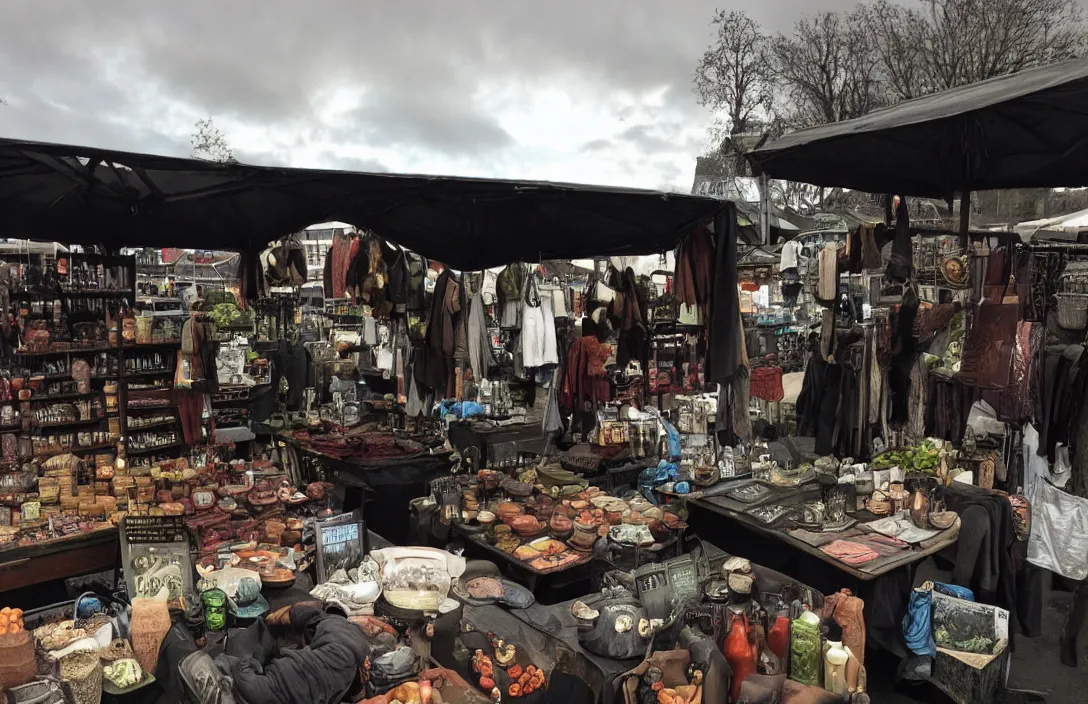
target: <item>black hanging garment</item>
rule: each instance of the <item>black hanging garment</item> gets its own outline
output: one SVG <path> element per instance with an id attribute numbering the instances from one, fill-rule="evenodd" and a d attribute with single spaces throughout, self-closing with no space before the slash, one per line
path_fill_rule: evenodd
<path id="1" fill-rule="evenodd" d="M 902 283 L 910 279 L 912 271 L 913 261 L 909 216 L 905 198 L 901 197 L 896 212 L 895 238 L 893 242 L 891 257 L 886 272 L 889 280 Z"/>
<path id="2" fill-rule="evenodd" d="M 735 336 L 740 335 L 738 314 L 737 259 L 737 241 L 738 237 L 735 206 L 729 202 L 715 221 L 715 236 L 714 265 L 711 290 L 711 305 L 707 323 L 708 335 L 705 376 L 708 383 L 728 384 L 736 373 L 739 362 L 738 355 L 739 346 Z"/>

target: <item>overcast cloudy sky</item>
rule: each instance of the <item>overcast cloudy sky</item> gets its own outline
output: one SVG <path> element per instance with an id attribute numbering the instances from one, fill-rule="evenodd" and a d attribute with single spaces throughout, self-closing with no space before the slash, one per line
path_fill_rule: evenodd
<path id="1" fill-rule="evenodd" d="M 180 3 L 137 0 L 1 0 L 0 11 L 0 115 L 0 136 L 81 144 L 187 156 L 194 120 L 212 115 L 242 161 L 262 164 L 551 180 L 689 190 L 696 156 L 703 150 L 709 116 L 696 102 L 690 79 L 699 56 L 711 40 L 713 8 L 745 8 L 769 30 L 787 30 L 798 12 L 851 7 L 853 0 L 547 0 L 529 3 L 517 0 L 309 0 L 190 0 Z"/>

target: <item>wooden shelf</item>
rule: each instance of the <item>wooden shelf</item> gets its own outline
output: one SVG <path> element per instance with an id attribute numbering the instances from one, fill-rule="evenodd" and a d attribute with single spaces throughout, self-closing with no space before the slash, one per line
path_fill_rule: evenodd
<path id="1" fill-rule="evenodd" d="M 65 400 L 89 398 L 93 398 L 102 395 L 103 393 L 101 390 L 84 393 L 75 392 L 69 393 L 46 395 L 36 395 L 31 397 L 28 402 L 48 402 L 61 400 Z"/>
<path id="2" fill-rule="evenodd" d="M 178 424 L 178 420 L 175 416 L 173 419 L 140 426 L 126 426 L 126 431 L 130 434 L 165 427 L 175 426 Z"/>
<path id="3" fill-rule="evenodd" d="M 91 290 L 83 291 L 65 291 L 60 289 L 51 291 L 13 291 L 10 295 L 11 300 L 44 301 L 66 299 L 89 299 L 112 298 L 134 298 L 135 294 L 131 291 Z"/>
<path id="4" fill-rule="evenodd" d="M 134 412 L 155 411 L 160 411 L 177 408 L 177 406 L 172 404 L 165 405 L 143 406 L 130 406 L 126 407 L 126 411 L 130 413 Z"/>
<path id="5" fill-rule="evenodd" d="M 80 420 L 64 421 L 45 423 L 35 425 L 35 429 L 44 430 L 62 427 L 69 427 L 89 425 L 94 425 L 105 421 L 107 417 L 103 416 L 99 418 Z"/>
<path id="6" fill-rule="evenodd" d="M 171 444 L 137 450 L 126 448 L 126 455 L 128 456 L 150 454 L 175 449 L 183 446 L 183 443 L 169 443 Z"/>
<path id="7" fill-rule="evenodd" d="M 114 345 L 94 348 L 74 348 L 62 350 L 54 350 L 34 352 L 22 351 L 17 350 L 12 353 L 16 356 L 25 357 L 42 357 L 72 355 L 85 354 L 95 354 L 107 352 L 116 352 L 118 348 Z"/>
<path id="8" fill-rule="evenodd" d="M 69 453 L 74 454 L 112 449 L 116 449 L 117 443 L 114 442 L 95 445 L 79 447 L 73 447 L 49 452 L 41 453 L 33 455 L 34 458 L 47 458 Z"/>

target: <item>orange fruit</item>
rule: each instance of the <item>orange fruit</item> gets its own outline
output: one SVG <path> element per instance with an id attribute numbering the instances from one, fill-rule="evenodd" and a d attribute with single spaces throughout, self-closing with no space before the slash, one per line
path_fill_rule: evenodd
<path id="1" fill-rule="evenodd" d="M 16 618 L 21 619 L 24 613 L 22 609 L 17 608 L 13 608 L 10 614 L 11 618 Z"/>
<path id="2" fill-rule="evenodd" d="M 9 616 L 1 614 L 0 615 L 0 626 L 8 626 L 10 621 Z"/>
<path id="3" fill-rule="evenodd" d="M 1 626 L 0 627 L 0 636 L 7 635 L 9 631 L 8 627 L 5 625 Z"/>
<path id="4" fill-rule="evenodd" d="M 22 630 L 21 626 L 17 624 L 10 626 L 10 634 L 14 635 L 18 633 Z"/>
<path id="5" fill-rule="evenodd" d="M 0 611 L 0 615 L 5 615 L 5 616 L 10 614 L 12 610 L 11 607 L 3 607 Z"/>

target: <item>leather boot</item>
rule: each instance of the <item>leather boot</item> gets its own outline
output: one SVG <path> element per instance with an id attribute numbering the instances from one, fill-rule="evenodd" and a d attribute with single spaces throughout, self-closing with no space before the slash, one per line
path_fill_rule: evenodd
<path id="1" fill-rule="evenodd" d="M 1088 613 L 1088 580 L 1079 583 L 1074 592 L 1074 598 L 1071 611 L 1064 625 L 1059 638 L 1059 646 L 1060 660 L 1062 664 L 1071 667 L 1077 667 L 1077 637 L 1083 626 Z"/>

